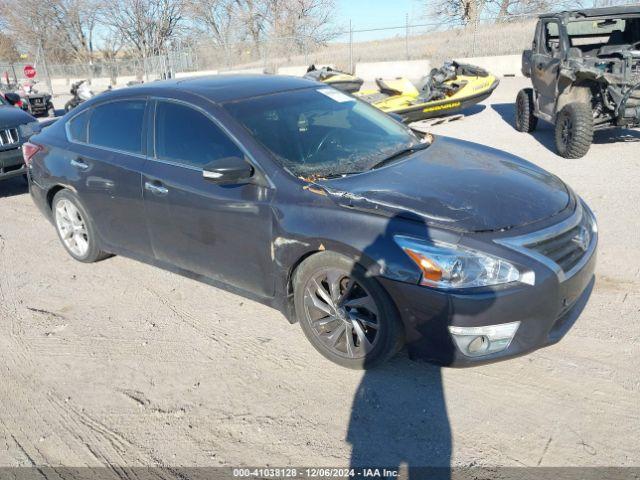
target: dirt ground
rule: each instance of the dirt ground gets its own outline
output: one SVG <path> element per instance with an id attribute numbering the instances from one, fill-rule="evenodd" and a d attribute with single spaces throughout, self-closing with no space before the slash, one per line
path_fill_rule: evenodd
<path id="1" fill-rule="evenodd" d="M 587 200 L 598 216 L 601 235 L 597 281 L 591 301 L 573 329 L 559 344 L 518 359 L 473 369 L 442 369 L 408 360 L 403 353 L 383 368 L 364 373 L 333 366 L 311 348 L 297 325 L 289 325 L 279 313 L 249 300 L 125 258 L 115 257 L 91 266 L 74 262 L 62 249 L 52 226 L 39 214 L 19 180 L 0 183 L 0 466 L 100 466 L 104 465 L 157 466 L 347 466 L 351 463 L 395 465 L 640 466 L 640 227 L 640 133 L 628 130 L 598 135 L 590 154 L 582 160 L 564 160 L 554 154 L 552 128 L 543 124 L 535 135 L 519 134 L 511 127 L 515 94 L 525 82 L 521 79 L 505 79 L 491 99 L 461 120 L 433 128 L 433 132 L 482 142 L 520 155 L 559 175 Z"/>

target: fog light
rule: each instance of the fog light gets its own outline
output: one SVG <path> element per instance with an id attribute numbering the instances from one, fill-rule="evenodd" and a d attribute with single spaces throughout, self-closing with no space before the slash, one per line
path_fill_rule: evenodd
<path id="1" fill-rule="evenodd" d="M 469 344 L 467 348 L 469 353 L 474 355 L 481 354 L 487 350 L 489 346 L 489 341 L 487 337 L 483 336 L 479 336 L 474 338 Z"/>
<path id="2" fill-rule="evenodd" d="M 449 326 L 449 330 L 457 346 L 462 353 L 467 356 L 474 357 L 486 355 L 499 352 L 508 348 L 519 327 L 520 321 L 510 323 L 486 326 L 474 327 L 467 327 Z"/>

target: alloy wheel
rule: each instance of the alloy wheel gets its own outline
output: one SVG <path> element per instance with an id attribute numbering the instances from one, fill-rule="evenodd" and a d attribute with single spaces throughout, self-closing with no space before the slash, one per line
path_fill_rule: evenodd
<path id="1" fill-rule="evenodd" d="M 66 199 L 61 199 L 56 205 L 55 213 L 56 225 L 61 238 L 66 247 L 77 257 L 83 257 L 88 253 L 89 247 L 89 238 L 86 224 L 78 208 L 70 201 Z"/>
<path id="2" fill-rule="evenodd" d="M 305 287 L 304 296 L 305 314 L 313 333 L 331 352 L 340 356 L 355 359 L 363 358 L 372 351 L 379 339 L 380 317 L 375 301 L 369 291 L 347 273 L 338 269 L 328 269 L 315 274 L 310 278 Z"/>
<path id="3" fill-rule="evenodd" d="M 565 146 L 570 145 L 573 137 L 573 123 L 570 117 L 566 116 L 562 121 L 561 136 L 562 141 Z"/>

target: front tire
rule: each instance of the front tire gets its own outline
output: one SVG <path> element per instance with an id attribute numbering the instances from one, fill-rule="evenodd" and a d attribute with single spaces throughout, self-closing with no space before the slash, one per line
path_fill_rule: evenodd
<path id="1" fill-rule="evenodd" d="M 294 276 L 294 298 L 296 315 L 304 333 L 313 346 L 324 356 L 336 364 L 353 369 L 364 369 L 373 367 L 386 361 L 399 351 L 402 345 L 402 327 L 395 306 L 386 292 L 375 279 L 367 276 L 364 268 L 349 258 L 334 252 L 321 252 L 310 257 L 299 266 Z"/>
<path id="2" fill-rule="evenodd" d="M 576 159 L 585 156 L 589 150 L 593 140 L 594 131 L 593 116 L 592 110 L 588 104 L 575 102 L 567 104 L 559 113 L 556 120 L 555 131 L 555 137 L 557 149 L 560 156 L 570 159 Z"/>
<path id="3" fill-rule="evenodd" d="M 530 87 L 519 91 L 516 101 L 516 106 L 515 127 L 517 131 L 528 133 L 533 132 L 536 128 L 539 119 L 534 114 L 534 106 L 533 91 Z"/>
<path id="4" fill-rule="evenodd" d="M 93 221 L 77 196 L 69 190 L 62 190 L 53 197 L 52 207 L 54 222 L 60 241 L 69 254 L 76 260 L 85 263 L 92 263 L 110 256 L 99 248 L 98 240 Z"/>

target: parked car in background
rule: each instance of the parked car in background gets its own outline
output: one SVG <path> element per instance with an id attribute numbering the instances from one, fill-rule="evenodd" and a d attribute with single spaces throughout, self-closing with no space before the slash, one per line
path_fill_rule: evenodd
<path id="1" fill-rule="evenodd" d="M 129 256 L 226 288 L 280 309 L 292 323 L 298 322 L 315 349 L 334 362 L 352 368 L 371 367 L 393 356 L 405 342 L 412 356 L 452 366 L 474 365 L 516 356 L 558 341 L 578 317 L 590 294 L 594 274 L 597 240 L 596 220 L 588 207 L 562 180 L 522 159 L 484 146 L 443 137 L 418 137 L 405 126 L 366 103 L 320 83 L 291 77 L 257 76 L 222 76 L 157 82 L 106 93 L 87 101 L 24 146 L 33 201 L 54 225 L 66 251 L 79 262 L 96 262 L 114 253 Z"/>
<path id="2" fill-rule="evenodd" d="M 516 100 L 516 129 L 523 132 L 531 132 L 536 129 L 538 118 L 555 124 L 555 137 L 558 154 L 566 158 L 579 158 L 585 155 L 590 148 L 595 130 L 613 127 L 636 127 L 640 125 L 640 5 L 580 10 L 542 15 L 538 22 L 531 50 L 525 51 L 523 55 L 523 74 L 531 79 L 534 88 L 521 89 Z"/>
<path id="3" fill-rule="evenodd" d="M 55 111 L 51 94 L 44 92 L 40 92 L 35 88 L 36 82 L 29 81 L 22 85 L 11 85 L 9 91 L 20 96 L 20 102 L 15 105 L 36 117 L 43 117 L 41 116 L 55 117 Z"/>
<path id="4" fill-rule="evenodd" d="M 37 119 L 28 113 L 12 105 L 20 101 L 20 97 L 14 93 L 6 93 L 0 96 L 0 181 L 27 173 L 21 150 L 22 145 L 30 136 L 34 131 L 34 122 L 37 123 Z"/>

